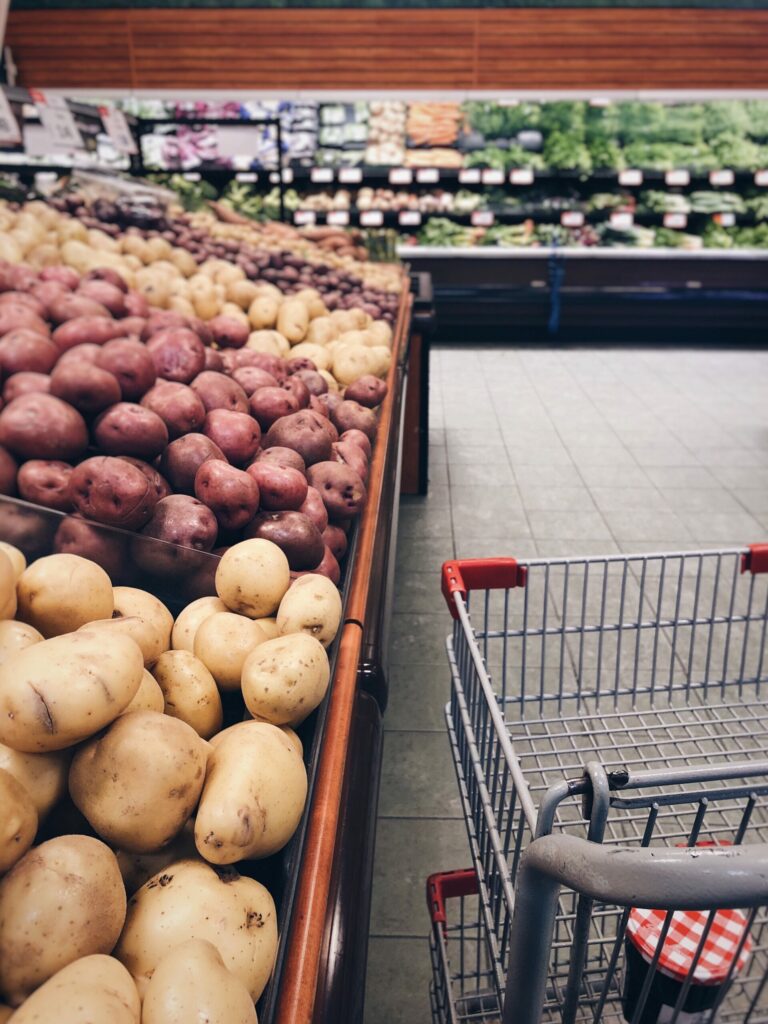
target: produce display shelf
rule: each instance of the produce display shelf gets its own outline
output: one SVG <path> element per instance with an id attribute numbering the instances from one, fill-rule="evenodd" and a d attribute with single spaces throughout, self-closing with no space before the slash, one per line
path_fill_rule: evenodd
<path id="1" fill-rule="evenodd" d="M 329 213 L 333 224 L 334 214 L 347 213 L 349 226 L 372 226 L 365 223 L 367 213 L 381 214 L 383 226 L 408 227 L 408 223 L 401 223 L 400 213 L 417 214 L 424 221 L 434 218 L 444 218 L 463 225 L 473 225 L 475 214 L 491 214 L 496 223 L 517 224 L 530 220 L 539 223 L 559 224 L 563 213 L 575 212 L 584 214 L 584 224 L 602 224 L 610 221 L 611 211 L 607 210 L 591 211 L 585 210 L 579 203 L 554 209 L 524 208 L 517 210 L 496 209 L 492 207 L 481 207 L 471 212 L 457 212 L 449 210 L 439 210 L 425 211 L 408 208 L 401 210 L 385 210 L 373 207 L 364 211 L 354 208 L 339 207 L 329 211 L 322 211 L 300 206 L 291 214 L 297 226 L 306 222 L 305 214 L 313 214 L 315 223 L 320 225 L 328 223 Z M 645 212 L 634 212 L 632 216 L 634 224 L 663 227 L 665 213 Z M 720 214 L 693 211 L 684 215 L 689 226 L 693 221 L 700 226 L 715 220 Z M 734 225 L 753 225 L 761 222 L 753 213 L 734 214 Z M 728 213 L 731 211 L 723 210 L 719 213 Z"/>
<path id="2" fill-rule="evenodd" d="M 494 246 L 469 248 L 398 245 L 397 253 L 400 258 L 406 260 L 425 258 L 441 260 L 454 259 L 488 260 L 527 259 L 543 260 L 555 255 L 570 259 L 657 260 L 679 261 L 688 259 L 707 261 L 768 261 L 768 249 L 690 249 L 623 247 L 618 246 L 564 247 L 541 246 L 537 247 L 508 247 Z"/>

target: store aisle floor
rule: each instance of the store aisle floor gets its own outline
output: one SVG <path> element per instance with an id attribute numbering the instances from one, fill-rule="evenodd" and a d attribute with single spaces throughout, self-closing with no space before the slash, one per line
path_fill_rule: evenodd
<path id="1" fill-rule="evenodd" d="M 404 499 L 401 506 L 390 681 L 379 814 L 366 1003 L 366 1024 L 421 1024 L 430 1020 L 428 923 L 423 883 L 430 872 L 468 866 L 469 854 L 442 714 L 450 686 L 444 644 L 450 620 L 439 593 L 439 565 L 449 557 L 512 555 L 518 557 L 599 554 L 736 546 L 768 538 L 768 352 L 731 350 L 478 348 L 434 348 L 431 359 L 430 444 L 430 494 L 424 499 Z"/>

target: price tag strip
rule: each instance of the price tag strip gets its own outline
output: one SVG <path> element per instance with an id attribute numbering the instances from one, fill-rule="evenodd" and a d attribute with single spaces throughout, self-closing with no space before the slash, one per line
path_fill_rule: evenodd
<path id="1" fill-rule="evenodd" d="M 411 210 L 402 210 L 398 216 L 398 221 L 401 226 L 419 226 L 423 220 L 420 212 Z"/>
<path id="2" fill-rule="evenodd" d="M 729 169 L 724 169 L 722 170 L 714 170 L 709 173 L 709 181 L 712 186 L 733 186 L 735 179 L 734 171 Z"/>
<path id="3" fill-rule="evenodd" d="M 713 215 L 713 221 L 723 227 L 730 227 L 734 226 L 736 222 L 736 218 L 734 212 L 721 212 Z"/>
<path id="4" fill-rule="evenodd" d="M 408 185 L 412 183 L 413 179 L 413 173 L 411 169 L 401 167 L 390 169 L 388 179 L 390 184 L 401 185 Z"/>
<path id="5" fill-rule="evenodd" d="M 361 226 L 368 227 L 380 227 L 383 223 L 383 212 L 380 210 L 366 210 L 360 212 L 359 218 Z"/>
<path id="6" fill-rule="evenodd" d="M 358 167 L 343 167 L 338 170 L 338 181 L 343 184 L 359 184 L 362 180 L 362 170 Z"/>
<path id="7" fill-rule="evenodd" d="M 349 212 L 345 210 L 333 210 L 328 212 L 326 217 L 326 221 L 329 225 L 338 226 L 347 226 L 349 223 Z"/>
<path id="8" fill-rule="evenodd" d="M 239 172 L 234 176 L 238 182 L 247 183 L 256 183 L 258 180 L 258 174 L 254 172 Z"/>
<path id="9" fill-rule="evenodd" d="M 482 171 L 481 176 L 481 182 L 486 185 L 502 185 L 504 182 L 504 175 L 503 171 L 491 168 Z"/>
<path id="10" fill-rule="evenodd" d="M 439 182 L 440 178 L 439 170 L 436 168 L 421 168 L 416 170 L 416 182 L 423 184 L 436 184 Z"/>
<path id="11" fill-rule="evenodd" d="M 512 169 L 509 176 L 510 182 L 514 185 L 529 185 L 533 183 L 534 179 L 534 174 L 532 168 L 520 168 L 516 169 Z"/>
<path id="12" fill-rule="evenodd" d="M 458 178 L 460 184 L 479 184 L 481 181 L 481 172 L 479 168 L 464 168 L 459 171 Z"/>
<path id="13" fill-rule="evenodd" d="M 619 185 L 630 187 L 642 186 L 643 182 L 643 174 L 641 170 L 637 169 L 626 169 L 619 172 L 618 179 Z"/>
<path id="14" fill-rule="evenodd" d="M 331 183 L 333 180 L 333 169 L 324 167 L 312 167 L 310 170 L 310 180 L 314 183 Z"/>
<path id="15" fill-rule="evenodd" d="M 312 210 L 295 210 L 293 217 L 294 224 L 299 225 L 314 225 L 316 222 L 316 213 Z"/>
<path id="16" fill-rule="evenodd" d="M 669 186 L 686 186 L 690 184 L 690 171 L 678 169 L 667 171 L 665 175 L 665 183 Z"/>
<path id="17" fill-rule="evenodd" d="M 634 218 L 632 213 L 625 211 L 613 211 L 610 216 L 610 225 L 616 229 L 625 230 L 633 227 L 634 223 Z"/>

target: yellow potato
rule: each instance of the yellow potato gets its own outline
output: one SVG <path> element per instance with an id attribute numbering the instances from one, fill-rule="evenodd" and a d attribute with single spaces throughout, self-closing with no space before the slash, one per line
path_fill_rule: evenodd
<path id="1" fill-rule="evenodd" d="M 167 607 L 153 595 L 139 589 L 123 586 L 114 588 L 114 617 L 116 621 L 122 618 L 138 620 L 125 625 L 125 633 L 133 638 L 141 648 L 146 665 L 151 665 L 164 651 L 169 649 L 171 633 L 174 622 L 173 617 Z"/>
<path id="2" fill-rule="evenodd" d="M 247 311 L 258 295 L 259 291 L 255 283 L 247 280 L 232 280 L 227 285 L 227 299 L 231 302 L 236 303 L 240 309 Z"/>
<path id="3" fill-rule="evenodd" d="M 9 870 L 27 851 L 33 843 L 38 828 L 38 815 L 31 796 L 27 789 L 9 772 L 0 768 L 0 831 L 0 874 Z"/>
<path id="4" fill-rule="evenodd" d="M 216 572 L 215 583 L 218 596 L 230 609 L 255 619 L 273 615 L 277 609 L 290 584 L 290 571 L 287 557 L 278 546 L 267 540 L 257 538 L 243 541 L 230 547 L 221 558 Z"/>
<path id="5" fill-rule="evenodd" d="M 195 635 L 194 656 L 200 660 L 222 690 L 239 690 L 243 664 L 248 654 L 266 639 L 266 635 L 255 620 L 232 612 L 220 612 L 208 617 L 200 626 Z"/>
<path id="6" fill-rule="evenodd" d="M 338 393 L 339 391 L 339 386 L 334 376 L 328 371 L 320 368 L 319 372 L 328 385 L 328 391 Z"/>
<path id="7" fill-rule="evenodd" d="M 330 669 L 327 655 L 321 642 L 303 631 L 267 641 L 249 654 L 243 666 L 241 684 L 245 704 L 254 717 L 278 725 L 298 726 L 323 701 L 330 679 Z"/>
<path id="8" fill-rule="evenodd" d="M 17 613 L 18 609 L 17 596 L 17 578 L 14 564 L 6 553 L 0 551 L 0 620 L 12 619 Z"/>
<path id="9" fill-rule="evenodd" d="M 108 644 L 95 632 L 82 631 L 42 641 L 18 653 L 0 667 L 0 742 L 20 751 L 41 752 L 60 750 L 86 739 L 115 719 L 133 698 L 141 682 L 143 667 L 141 651 L 132 639 L 122 636 L 112 636 Z"/>
<path id="10" fill-rule="evenodd" d="M 338 340 L 342 345 L 359 346 L 364 346 L 369 347 L 375 343 L 375 338 L 366 330 L 355 329 L 346 331 L 340 334 Z"/>
<path id="11" fill-rule="evenodd" d="M 255 331 L 274 328 L 277 321 L 279 305 L 279 301 L 272 296 L 262 292 L 253 298 L 248 308 L 248 320 Z"/>
<path id="12" fill-rule="evenodd" d="M 153 667 L 153 673 L 164 699 L 164 710 L 166 714 L 184 721 L 204 739 L 208 739 L 220 730 L 223 718 L 221 698 L 215 680 L 202 661 L 187 650 L 170 650 L 162 654 Z"/>
<path id="13" fill-rule="evenodd" d="M 125 922 L 126 896 L 115 856 L 103 842 L 89 836 L 68 835 L 55 838 L 31 849 L 0 882 L 0 990 L 11 1005 L 17 1006 L 37 988 L 64 967 L 81 957 L 112 951 Z"/>
<path id="14" fill-rule="evenodd" d="M 291 298 L 283 301 L 279 308 L 277 318 L 277 329 L 292 345 L 304 340 L 309 324 L 309 314 L 306 304 L 299 299 Z"/>
<path id="15" fill-rule="evenodd" d="M 66 793 L 69 763 L 68 754 L 59 752 L 45 753 L 24 753 L 0 743 L 0 768 L 11 775 L 24 787 L 31 797 L 39 818 L 43 818 Z"/>
<path id="16" fill-rule="evenodd" d="M 185 607 L 176 619 L 172 632 L 172 648 L 176 650 L 183 649 L 192 652 L 194 648 L 194 638 L 197 630 L 204 620 L 216 612 L 223 612 L 228 611 L 227 606 L 218 597 L 208 596 L 199 598 Z"/>
<path id="17" fill-rule="evenodd" d="M 144 884 L 132 898 L 122 935 L 114 953 L 131 973 L 142 996 L 146 993 L 149 980 L 164 957 L 181 943 L 193 938 L 209 941 L 216 947 L 229 971 L 245 985 L 254 1004 L 262 993 L 273 969 L 277 945 L 276 913 L 274 903 L 267 889 L 252 878 L 240 876 L 233 870 L 220 874 L 201 860 L 182 860 L 168 866 Z"/>
<path id="18" fill-rule="evenodd" d="M 261 352 L 281 358 L 287 356 L 290 351 L 290 344 L 279 331 L 263 329 L 252 331 L 246 343 L 246 348 Z"/>
<path id="19" fill-rule="evenodd" d="M 31 995 L 13 1017 L 14 1024 L 79 1024 L 90 1022 L 101 1024 L 140 1024 L 141 1006 L 135 983 L 126 969 L 113 957 L 97 954 L 83 957 L 61 969 Z"/>
<path id="20" fill-rule="evenodd" d="M 35 627 L 46 639 L 77 630 L 82 625 L 95 619 L 107 619 L 112 616 L 114 605 L 110 578 L 98 564 L 78 555 L 61 553 L 47 556 L 34 561 L 22 574 L 17 584 L 18 606 L 18 618 Z"/>
<path id="21" fill-rule="evenodd" d="M 26 559 L 22 551 L 10 544 L 4 541 L 0 541 L 0 550 L 4 552 L 10 560 L 14 570 L 15 575 L 17 582 L 27 565 Z"/>
<path id="22" fill-rule="evenodd" d="M 126 890 L 129 896 L 133 895 L 143 884 L 170 864 L 180 860 L 189 858 L 198 859 L 194 839 L 194 823 L 190 820 L 176 837 L 166 846 L 160 850 L 147 853 L 139 853 L 117 850 L 116 857 Z"/>
<path id="23" fill-rule="evenodd" d="M 318 370 L 330 370 L 332 363 L 331 355 L 324 346 L 304 341 L 298 344 L 291 350 L 291 358 L 297 358 L 304 357 L 310 359 L 316 366 Z"/>
<path id="24" fill-rule="evenodd" d="M 176 247 L 172 249 L 169 258 L 174 265 L 185 277 L 189 277 L 197 271 L 197 264 L 190 252 L 182 248 Z"/>
<path id="25" fill-rule="evenodd" d="M 199 854 L 213 864 L 232 864 L 244 859 L 264 858 L 277 852 L 289 841 L 299 823 L 306 799 L 307 787 L 306 770 L 291 740 L 279 728 L 268 723 L 241 723 L 213 745 L 205 784 L 195 820 L 195 841 Z"/>
<path id="26" fill-rule="evenodd" d="M 303 632 L 315 637 L 327 648 L 336 636 L 341 619 L 342 607 L 340 594 L 335 584 L 325 576 L 310 573 L 295 580 L 281 602 L 277 615 L 277 625 L 281 635 Z"/>
<path id="27" fill-rule="evenodd" d="M 371 372 L 375 375 L 382 378 L 386 376 L 391 364 L 392 356 L 391 350 L 386 345 L 375 345 L 370 348 L 371 358 Z"/>
<path id="28" fill-rule="evenodd" d="M 165 700 L 162 691 L 153 675 L 145 667 L 143 671 L 141 683 L 134 697 L 121 714 L 125 715 L 134 711 L 145 710 L 163 713 L 165 709 Z"/>
<path id="29" fill-rule="evenodd" d="M 328 310 L 319 291 L 313 288 L 304 288 L 297 292 L 293 298 L 303 301 L 307 307 L 309 315 L 311 320 L 328 315 Z"/>
<path id="30" fill-rule="evenodd" d="M 335 310 L 328 314 L 340 334 L 347 331 L 360 329 L 360 325 L 357 318 L 353 314 L 352 310 Z"/>
<path id="31" fill-rule="evenodd" d="M 391 347 L 393 339 L 393 334 L 392 329 L 387 321 L 383 320 L 376 320 L 369 326 L 368 331 L 375 339 L 375 344 L 384 346 Z"/>
<path id="32" fill-rule="evenodd" d="M 11 619 L 0 621 L 0 664 L 2 664 L 19 651 L 43 640 L 42 634 L 31 625 Z"/>
<path id="33" fill-rule="evenodd" d="M 332 373 L 339 383 L 343 385 L 349 385 L 363 376 L 374 372 L 378 364 L 374 350 L 364 345 L 346 345 L 340 344 L 333 351 Z"/>
<path id="34" fill-rule="evenodd" d="M 291 728 L 287 726 L 282 726 L 281 729 L 283 733 L 287 736 L 294 748 L 298 756 L 303 759 L 303 745 L 301 740 L 295 731 Z"/>
<path id="35" fill-rule="evenodd" d="M 277 625 L 275 617 L 264 617 L 256 620 L 262 628 L 265 633 L 268 640 L 274 639 L 280 635 Z"/>
<path id="36" fill-rule="evenodd" d="M 305 342 L 324 346 L 338 337 L 339 333 L 337 324 L 327 315 L 322 315 L 312 319 L 308 327 Z"/>

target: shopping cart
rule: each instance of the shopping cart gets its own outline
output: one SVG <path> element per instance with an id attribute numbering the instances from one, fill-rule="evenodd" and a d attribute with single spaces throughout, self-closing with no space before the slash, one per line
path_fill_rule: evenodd
<path id="1" fill-rule="evenodd" d="M 477 880 L 482 924 L 493 983 L 505 1023 L 534 1024 L 538 1021 L 697 1024 L 703 1020 L 768 1022 L 768 668 L 765 649 L 768 620 L 768 544 L 740 550 L 517 562 L 513 559 L 448 562 L 443 568 L 443 591 L 455 623 L 448 645 L 453 692 L 446 714 Z M 700 925 L 674 1000 L 658 1017 L 649 1014 L 658 973 L 668 973 L 674 933 L 696 912 Z M 628 1002 L 627 960 L 638 908 L 661 908 L 660 929 L 640 991 Z M 690 1013 L 691 998 L 700 994 L 702 971 L 722 931 L 725 909 L 741 922 L 717 980 L 715 1004 L 700 1015 Z"/>

